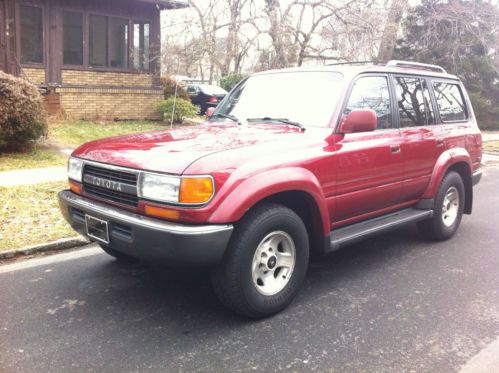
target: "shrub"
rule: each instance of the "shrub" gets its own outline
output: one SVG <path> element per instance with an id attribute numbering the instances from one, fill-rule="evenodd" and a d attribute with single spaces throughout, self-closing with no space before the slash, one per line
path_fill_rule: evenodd
<path id="1" fill-rule="evenodd" d="M 192 117 L 196 117 L 198 109 L 188 100 L 180 98 L 177 98 L 175 105 L 175 111 L 173 117 L 173 121 L 176 123 L 181 123 L 185 118 Z M 169 98 L 159 102 L 157 108 L 163 115 L 163 119 L 166 121 L 170 121 L 171 119 L 174 106 L 174 97 Z"/>
<path id="2" fill-rule="evenodd" d="M 237 73 L 232 73 L 221 78 L 219 82 L 220 86 L 227 91 L 229 91 L 235 86 L 242 80 L 245 78 L 245 75 Z"/>
<path id="3" fill-rule="evenodd" d="M 36 87 L 23 79 L 4 73 L 0 71 L 0 150 L 19 150 L 26 149 L 47 132 L 47 126 L 46 115 L 43 106 L 43 100 L 41 95 Z"/>
<path id="4" fill-rule="evenodd" d="M 190 100 L 190 97 L 186 90 L 178 83 L 172 78 L 168 76 L 161 78 L 161 82 L 163 86 L 164 94 L 164 98 L 167 99 L 174 96 L 175 94 L 175 87 L 177 84 L 177 98 L 181 98 L 183 99 Z"/>

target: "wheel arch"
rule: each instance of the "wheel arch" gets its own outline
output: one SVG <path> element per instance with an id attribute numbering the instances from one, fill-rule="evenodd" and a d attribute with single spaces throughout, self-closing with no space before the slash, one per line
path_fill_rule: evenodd
<path id="1" fill-rule="evenodd" d="M 472 168 L 471 157 L 465 148 L 451 148 L 440 155 L 435 166 L 428 186 L 422 198 L 423 199 L 432 199 L 435 197 L 439 187 L 445 175 L 450 171 L 456 171 L 461 177 L 465 187 L 465 199 L 464 214 L 471 214 L 472 211 L 473 199 Z"/>
<path id="2" fill-rule="evenodd" d="M 246 180 L 234 189 L 209 219 L 212 223 L 231 222 L 237 222 L 250 211 L 263 203 L 276 203 L 292 209 L 302 220 L 306 226 L 312 251 L 324 251 L 329 243 L 329 215 L 324 196 L 318 180 L 312 172 L 306 169 L 293 167 L 269 171 L 254 176 Z"/>

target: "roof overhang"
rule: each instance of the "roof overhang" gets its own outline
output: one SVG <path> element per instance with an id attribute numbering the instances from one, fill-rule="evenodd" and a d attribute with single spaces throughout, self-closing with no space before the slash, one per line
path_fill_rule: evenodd
<path id="1" fill-rule="evenodd" d="M 156 5 L 160 9 L 162 10 L 167 9 L 180 9 L 189 7 L 188 3 L 186 2 L 174 0 L 135 0 L 137 1 Z"/>

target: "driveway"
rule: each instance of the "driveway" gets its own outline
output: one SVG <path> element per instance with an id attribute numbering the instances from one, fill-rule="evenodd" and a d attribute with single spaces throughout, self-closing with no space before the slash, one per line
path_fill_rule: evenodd
<path id="1" fill-rule="evenodd" d="M 499 336 L 499 170 L 487 169 L 481 184 L 476 189 L 474 214 L 464 218 L 457 235 L 446 243 L 429 243 L 421 239 L 413 226 L 373 238 L 335 253 L 310 268 L 305 286 L 293 304 L 281 314 L 266 320 L 252 321 L 236 316 L 223 308 L 214 297 L 204 271 L 180 271 L 144 265 L 120 265 L 93 246 L 77 251 L 0 266 L 0 370 L 9 372 L 116 371 L 192 371 L 215 372 L 255 371 L 406 372 L 454 372 Z"/>

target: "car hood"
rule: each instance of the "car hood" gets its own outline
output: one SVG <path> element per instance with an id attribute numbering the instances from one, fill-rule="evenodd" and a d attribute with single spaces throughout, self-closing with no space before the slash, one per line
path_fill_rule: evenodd
<path id="1" fill-rule="evenodd" d="M 211 154 L 224 151 L 277 141 L 289 142 L 289 136 L 300 136 L 304 134 L 298 128 L 285 125 L 269 124 L 238 126 L 234 124 L 216 123 L 218 124 L 206 124 L 172 130 L 157 131 L 119 136 L 93 141 L 82 145 L 73 152 L 73 156 L 97 162 L 107 163 L 120 166 L 152 171 L 176 174 L 182 174 L 186 168 L 197 160 Z"/>

